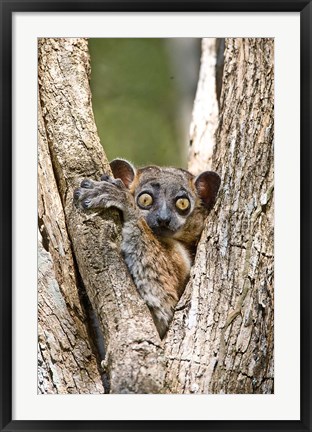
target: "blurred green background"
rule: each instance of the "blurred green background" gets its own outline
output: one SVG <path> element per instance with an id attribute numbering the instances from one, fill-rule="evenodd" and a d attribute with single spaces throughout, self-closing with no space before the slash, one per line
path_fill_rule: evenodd
<path id="1" fill-rule="evenodd" d="M 167 39 L 121 38 L 117 39 L 107 38 L 105 39 L 89 39 L 89 47 L 91 58 L 91 85 L 93 109 L 100 139 L 109 160 L 120 157 L 130 160 L 137 166 L 152 164 L 187 167 L 188 132 L 198 77 L 200 58 L 200 39 L 182 38 Z"/>

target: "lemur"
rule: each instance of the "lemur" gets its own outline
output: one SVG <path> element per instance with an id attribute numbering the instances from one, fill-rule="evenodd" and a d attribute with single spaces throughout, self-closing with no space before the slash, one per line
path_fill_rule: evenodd
<path id="1" fill-rule="evenodd" d="M 204 226 L 204 221 L 215 202 L 221 180 L 216 172 L 206 171 L 196 177 L 184 169 L 151 166 L 135 169 L 127 160 L 115 159 L 109 164 L 115 178 L 103 174 L 100 181 L 85 179 L 74 193 L 74 202 L 83 209 L 108 208 L 116 208 L 121 211 L 123 221 L 121 250 L 126 264 L 139 293 L 145 301 L 150 310 L 160 337 L 163 338 L 172 319 L 176 305 L 183 292 L 188 280 L 197 245 Z"/>

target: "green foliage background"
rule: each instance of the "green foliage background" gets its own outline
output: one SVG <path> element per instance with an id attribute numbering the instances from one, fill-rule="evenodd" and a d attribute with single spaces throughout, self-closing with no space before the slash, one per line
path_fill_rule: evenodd
<path id="1" fill-rule="evenodd" d="M 156 164 L 186 167 L 186 143 L 179 129 L 178 108 L 180 94 L 175 74 L 172 70 L 172 66 L 165 43 L 165 39 L 123 39 L 105 38 L 107 39 L 89 39 L 89 45 L 91 60 L 91 85 L 94 114 L 101 141 L 109 160 L 120 157 L 130 160 L 136 165 Z"/>

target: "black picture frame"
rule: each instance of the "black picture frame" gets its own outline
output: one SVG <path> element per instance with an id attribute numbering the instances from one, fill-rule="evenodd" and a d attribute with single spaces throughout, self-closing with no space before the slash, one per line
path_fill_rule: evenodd
<path id="1" fill-rule="evenodd" d="M 311 295 L 310 291 L 311 281 L 311 176 L 310 172 L 311 164 L 311 54 L 312 50 L 311 37 L 312 8 L 311 0 L 239 0 L 168 1 L 114 0 L 108 1 L 99 0 L 51 1 L 36 0 L 28 1 L 0 0 L 1 10 L 1 119 L 0 127 L 1 135 L 0 157 L 1 169 L 1 230 L 0 269 L 1 285 L 0 296 L 1 318 L 1 357 L 0 361 L 1 375 L 0 391 L 1 409 L 1 431 L 100 431 L 160 430 L 165 431 L 175 429 L 181 431 L 201 430 L 218 431 L 291 431 L 312 431 L 311 412 Z M 300 302 L 301 346 L 300 376 L 301 394 L 301 418 L 297 421 L 80 421 L 12 421 L 12 233 L 12 83 L 12 17 L 14 12 L 93 12 L 91 11 L 138 12 L 288 12 L 300 12 L 300 46 L 301 88 L 300 92 L 301 102 L 301 142 L 300 153 L 301 187 L 300 191 L 301 205 L 300 209 L 301 237 L 301 262 L 300 266 L 301 286 Z"/>

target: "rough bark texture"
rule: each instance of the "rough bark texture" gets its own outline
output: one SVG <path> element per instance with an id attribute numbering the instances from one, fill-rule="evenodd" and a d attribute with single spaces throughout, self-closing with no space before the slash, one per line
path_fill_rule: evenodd
<path id="1" fill-rule="evenodd" d="M 38 222 L 39 227 L 38 250 L 38 351 L 39 355 L 38 368 L 38 393 L 103 393 L 103 387 L 97 364 L 96 357 L 93 352 L 86 325 L 86 315 L 81 305 L 78 290 L 78 284 L 75 272 L 74 262 L 66 228 L 64 213 L 53 171 L 40 104 L 38 110 Z"/>
<path id="2" fill-rule="evenodd" d="M 217 38 L 204 38 L 202 41 L 202 48 L 201 65 L 199 78 L 194 105 L 190 130 L 190 144 L 188 162 L 188 168 L 195 176 L 203 171 L 211 168 L 213 151 L 216 142 L 215 135 L 218 123 L 219 110 L 217 96 L 216 70 L 217 62 Z"/>
<path id="3" fill-rule="evenodd" d="M 85 290 L 98 317 L 101 329 L 105 337 L 107 351 L 105 361 L 109 373 L 111 393 L 161 393 L 164 373 L 164 362 L 159 338 L 146 305 L 138 294 L 119 254 L 120 226 L 117 212 L 106 212 L 105 215 L 79 212 L 73 205 L 73 191 L 84 177 L 99 178 L 103 172 L 109 172 L 109 167 L 98 138 L 91 105 L 91 96 L 88 82 L 90 69 L 88 49 L 86 39 L 40 39 L 39 44 L 39 98 L 51 159 L 69 234 Z M 44 196 L 50 193 L 50 185 L 47 179 L 46 191 L 41 191 Z M 59 214 L 51 207 L 57 224 Z M 60 252 L 55 260 L 63 260 Z"/>
<path id="4" fill-rule="evenodd" d="M 208 218 L 208 222 L 198 248 L 196 262 L 193 268 L 190 282 L 181 301 L 166 343 L 165 353 L 169 360 L 166 377 L 167 386 L 172 393 L 273 393 L 273 282 L 274 272 L 273 249 L 273 133 L 274 75 L 273 60 L 273 39 L 226 39 L 220 122 L 217 134 L 217 147 L 213 157 L 212 168 L 222 176 L 221 192 L 216 206 Z"/>
<path id="5" fill-rule="evenodd" d="M 79 212 L 72 204 L 73 190 L 84 177 L 99 178 L 102 172 L 110 170 L 98 138 L 92 112 L 89 84 L 89 59 L 86 39 L 41 39 L 39 43 L 39 222 L 43 246 L 39 243 L 39 386 L 41 393 L 60 392 L 95 392 L 103 391 L 95 357 L 92 338 L 85 325 L 84 309 L 80 304 L 84 290 L 96 312 L 106 345 L 105 367 L 108 373 L 111 393 L 273 393 L 273 92 L 273 39 L 226 39 L 226 45 L 219 122 L 211 167 L 222 176 L 221 191 L 216 206 L 210 214 L 200 243 L 188 286 L 179 303 L 172 324 L 164 341 L 160 340 L 146 306 L 136 291 L 119 252 L 120 226 L 118 214 L 114 212 Z M 207 123 L 211 109 L 205 114 L 206 102 L 205 97 L 196 99 L 196 106 Z M 208 88 L 204 80 L 210 80 L 210 73 L 202 69 L 200 89 Z M 203 43 L 203 60 L 208 55 L 209 45 Z M 200 137 L 208 134 L 202 122 Z M 206 59 L 201 68 L 211 67 Z M 201 139 L 201 147 L 209 141 Z M 86 380 L 81 381 L 86 370 Z"/>
<path id="6" fill-rule="evenodd" d="M 44 249 L 39 234 L 38 265 L 39 269 L 38 280 L 38 309 L 39 313 L 38 336 L 39 340 L 38 349 L 38 393 L 89 393 L 93 394 L 104 393 L 100 375 L 97 368 L 96 359 L 92 352 L 83 320 L 82 314 L 75 311 L 66 303 L 57 281 L 50 253 Z"/>

